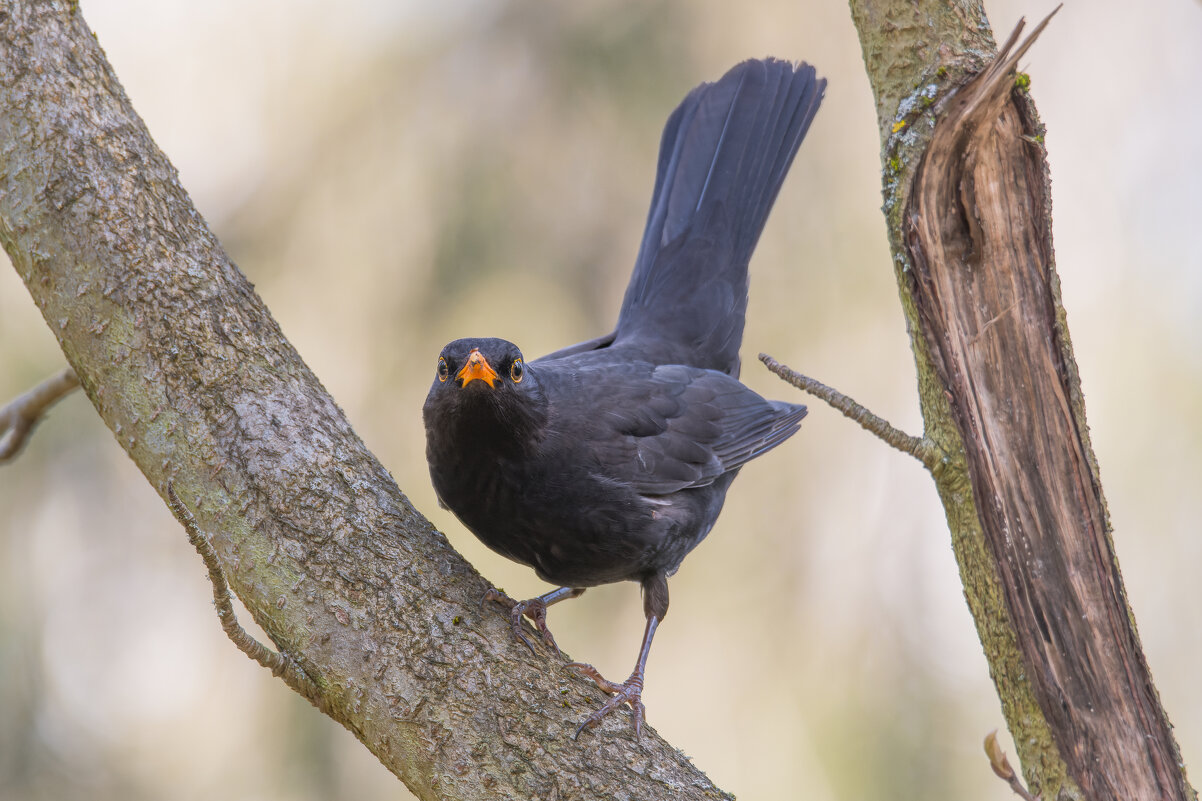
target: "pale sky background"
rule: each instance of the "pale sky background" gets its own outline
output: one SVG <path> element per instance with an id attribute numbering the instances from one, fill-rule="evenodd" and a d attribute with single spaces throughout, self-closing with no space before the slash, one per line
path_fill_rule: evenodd
<path id="1" fill-rule="evenodd" d="M 880 162 L 872 100 L 846 4 L 805 2 L 358 2 L 124 0 L 82 0 L 81 8 L 155 139 L 177 166 L 185 187 L 302 354 L 409 497 L 482 572 L 517 596 L 546 590 L 530 572 L 488 552 L 435 504 L 426 473 L 420 409 L 441 344 L 460 335 L 506 336 L 533 356 L 609 330 L 641 236 L 662 122 L 689 88 L 752 55 L 807 59 L 831 80 L 825 103 L 791 172 L 753 263 L 743 379 L 769 398 L 800 399 L 754 361 L 761 350 L 851 395 L 905 429 L 920 431 L 914 375 L 880 213 Z M 672 608 L 648 661 L 647 721 L 741 799 L 1014 798 L 989 769 L 980 742 L 1004 723 L 964 601 L 934 485 L 922 469 L 816 402 L 798 437 L 742 471 L 715 532 L 672 580 Z M 220 631 L 202 566 L 178 526 L 81 395 L 60 405 L 16 464 L 0 468 L 0 798 L 295 799 L 407 797 L 402 786 L 351 737 L 238 653 Z M 1197 76 L 1202 75 L 1202 2 L 1068 3 L 1023 62 L 1048 133 L 1058 268 L 1124 578 L 1151 668 L 1196 785 L 1202 768 L 1202 598 L 1197 591 L 1202 503 L 1202 207 Z M 631 669 L 643 626 L 636 585 L 605 587 L 553 610 L 549 621 L 564 650 L 618 678 Z M 62 366 L 62 355 L 14 272 L 0 268 L 0 399 L 10 398 Z M 1038 21 L 1055 6 L 994 1 L 986 8 L 1001 39 L 1020 18 Z"/>

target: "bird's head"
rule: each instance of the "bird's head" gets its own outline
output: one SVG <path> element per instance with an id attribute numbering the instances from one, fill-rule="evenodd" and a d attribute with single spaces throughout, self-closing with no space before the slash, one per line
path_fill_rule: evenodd
<path id="1" fill-rule="evenodd" d="M 544 400 L 534 373 L 525 363 L 519 348 L 506 340 L 494 338 L 467 338 L 453 341 L 443 348 L 436 363 L 435 376 L 423 409 L 427 425 L 492 426 L 499 424 L 523 430 L 536 423 L 543 414 Z M 433 423 L 439 417 L 443 422 Z"/>
<path id="2" fill-rule="evenodd" d="M 452 392 L 457 391 L 481 392 L 489 390 L 497 392 L 522 384 L 525 379 L 526 369 L 520 349 L 514 344 L 502 339 L 490 338 L 466 338 L 453 341 L 444 347 L 437 362 L 435 380 L 432 391 Z"/>

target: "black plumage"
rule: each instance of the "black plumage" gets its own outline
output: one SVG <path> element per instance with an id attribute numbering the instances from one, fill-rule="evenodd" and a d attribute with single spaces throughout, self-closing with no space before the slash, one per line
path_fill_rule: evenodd
<path id="1" fill-rule="evenodd" d="M 530 616 L 550 646 L 555 644 L 545 624 L 546 607 L 596 585 L 629 579 L 641 582 L 648 624 L 634 673 L 621 685 L 604 680 L 591 666 L 571 663 L 615 696 L 581 725 L 581 730 L 627 702 L 634 709 L 636 732 L 641 726 L 643 672 L 652 637 L 668 608 L 667 578 L 712 528 L 739 467 L 796 433 L 806 407 L 764 399 L 737 380 L 747 298 L 749 260 L 786 173 L 820 103 L 825 84 L 809 65 L 758 59 L 737 65 L 717 82 L 696 87 L 669 118 L 664 131 L 653 198 L 636 265 L 613 332 L 525 363 L 518 347 L 502 339 L 459 339 L 444 347 L 423 412 L 431 477 L 440 501 L 492 550 L 534 568 L 540 577 L 563 588 L 519 604 L 495 590 L 488 596 L 510 607 L 514 633 L 523 640 L 521 616 Z"/>

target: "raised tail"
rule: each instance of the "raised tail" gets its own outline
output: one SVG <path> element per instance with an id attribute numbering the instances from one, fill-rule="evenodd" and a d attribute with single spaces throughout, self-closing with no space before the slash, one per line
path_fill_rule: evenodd
<path id="1" fill-rule="evenodd" d="M 747 61 L 735 66 L 717 82 L 702 84 L 692 91 L 668 119 L 662 138 L 656 181 L 644 237 L 611 344 L 615 347 L 630 347 L 654 361 L 682 363 L 737 374 L 747 301 L 748 263 L 791 162 L 820 104 L 826 84 L 809 65 L 770 59 Z"/>

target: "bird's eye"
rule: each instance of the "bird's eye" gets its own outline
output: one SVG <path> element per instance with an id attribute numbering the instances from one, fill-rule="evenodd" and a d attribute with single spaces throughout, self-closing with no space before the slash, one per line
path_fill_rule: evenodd
<path id="1" fill-rule="evenodd" d="M 515 383 L 519 383 L 522 381 L 524 373 L 524 366 L 521 358 L 516 358 L 512 363 L 510 367 L 510 374 L 511 380 Z"/>
<path id="2" fill-rule="evenodd" d="M 446 382 L 449 377 L 449 365 L 444 357 L 440 357 L 438 362 L 437 371 L 437 376 L 440 382 Z"/>

